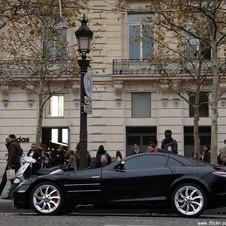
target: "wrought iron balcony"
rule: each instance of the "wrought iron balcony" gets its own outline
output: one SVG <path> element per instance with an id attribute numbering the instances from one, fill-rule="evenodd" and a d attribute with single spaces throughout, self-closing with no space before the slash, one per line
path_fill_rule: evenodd
<path id="1" fill-rule="evenodd" d="M 116 59 L 114 60 L 113 61 L 113 74 L 116 75 L 137 75 L 146 76 L 144 75 L 151 76 L 149 75 L 156 76 L 161 76 L 168 75 L 175 76 L 179 75 L 184 76 L 191 74 L 193 75 L 199 73 L 199 65 L 201 69 L 201 73 L 206 76 L 210 75 L 212 70 L 212 61 L 210 60 L 203 60 L 200 66 L 200 62 L 197 60 L 192 60 L 177 62 L 154 62 L 147 60 L 140 60 L 120 59 Z M 226 59 L 221 57 L 220 62 L 220 73 L 224 75 L 225 75 L 226 71 Z"/>

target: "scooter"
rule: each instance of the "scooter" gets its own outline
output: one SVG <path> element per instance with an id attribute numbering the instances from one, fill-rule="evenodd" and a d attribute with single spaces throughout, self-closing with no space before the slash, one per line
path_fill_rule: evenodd
<path id="1" fill-rule="evenodd" d="M 9 195 L 12 199 L 13 198 L 13 194 L 15 190 L 20 184 L 21 183 L 31 177 L 33 177 L 41 175 L 53 174 L 62 173 L 63 171 L 64 170 L 60 167 L 62 166 L 56 166 L 48 168 L 41 168 L 37 173 L 37 175 L 32 175 L 32 164 L 36 162 L 37 161 L 33 158 L 28 156 L 26 156 L 23 158 L 22 165 L 16 173 L 15 177 L 9 190 Z"/>
<path id="2" fill-rule="evenodd" d="M 32 164 L 36 162 L 37 161 L 33 158 L 28 156 L 24 156 L 23 161 L 22 159 L 22 164 L 18 171 L 17 171 L 14 179 L 9 190 L 9 195 L 12 199 L 13 196 L 13 193 L 19 184 L 29 178 L 31 174 Z"/>

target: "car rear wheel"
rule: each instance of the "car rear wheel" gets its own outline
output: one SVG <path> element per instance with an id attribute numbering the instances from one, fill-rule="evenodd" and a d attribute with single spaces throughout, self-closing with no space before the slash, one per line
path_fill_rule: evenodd
<path id="1" fill-rule="evenodd" d="M 32 190 L 30 198 L 31 205 L 34 211 L 39 214 L 44 215 L 53 215 L 58 213 L 62 210 L 63 206 L 63 195 L 60 188 L 56 185 L 50 182 L 44 182 L 39 184 Z"/>
<path id="2" fill-rule="evenodd" d="M 207 204 L 207 200 L 206 195 L 203 190 L 198 185 L 187 183 L 189 184 L 183 184 L 177 187 L 173 192 L 171 197 L 171 201 L 173 208 L 178 214 L 179 215 L 185 217 L 197 217 L 202 214 L 205 209 Z"/>

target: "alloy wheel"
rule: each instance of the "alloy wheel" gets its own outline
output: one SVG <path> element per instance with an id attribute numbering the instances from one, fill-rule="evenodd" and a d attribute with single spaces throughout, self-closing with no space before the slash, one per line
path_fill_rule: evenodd
<path id="1" fill-rule="evenodd" d="M 62 196 L 60 190 L 56 185 L 49 183 L 43 183 L 37 186 L 36 186 L 32 193 L 31 199 L 31 203 L 34 210 L 39 214 L 53 214 L 57 213 L 61 210 L 62 206 Z"/>
<path id="2" fill-rule="evenodd" d="M 179 215 L 189 217 L 196 217 L 200 215 L 204 210 L 206 206 L 206 198 L 205 194 L 201 188 L 199 186 L 195 185 L 191 185 L 187 184 L 188 185 L 183 185 L 178 187 L 174 192 L 173 199 L 173 204 L 175 209 Z"/>

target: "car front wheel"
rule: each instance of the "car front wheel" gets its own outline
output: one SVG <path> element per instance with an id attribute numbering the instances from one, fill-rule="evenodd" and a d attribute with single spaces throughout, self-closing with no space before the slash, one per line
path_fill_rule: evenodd
<path id="1" fill-rule="evenodd" d="M 173 192 L 171 197 L 171 201 L 173 208 L 178 214 L 179 215 L 183 217 L 197 217 L 202 214 L 205 209 L 207 204 L 207 200 L 206 195 L 203 190 L 198 185 L 187 183 L 189 184 L 183 184 L 177 187 Z"/>
<path id="2" fill-rule="evenodd" d="M 50 182 L 44 182 L 39 184 L 32 190 L 30 198 L 31 205 L 34 211 L 39 214 L 44 215 L 53 215 L 58 213 L 62 210 L 63 206 L 63 196 L 60 188 L 56 185 Z"/>

